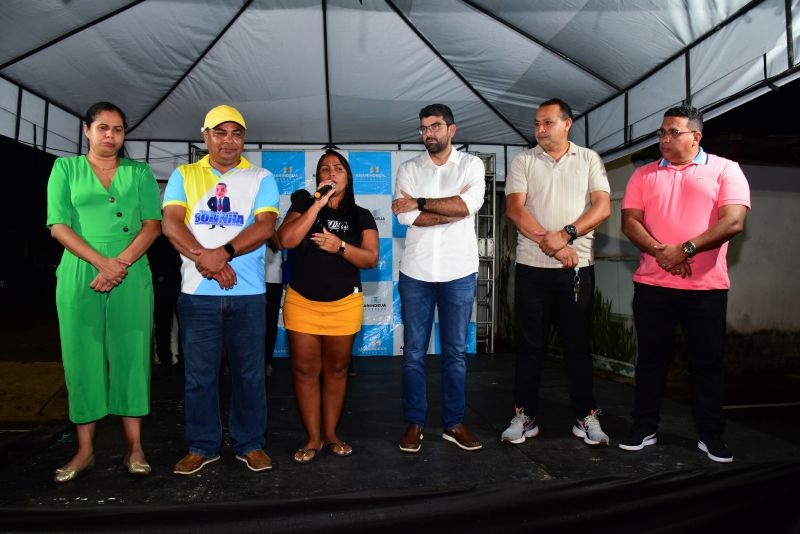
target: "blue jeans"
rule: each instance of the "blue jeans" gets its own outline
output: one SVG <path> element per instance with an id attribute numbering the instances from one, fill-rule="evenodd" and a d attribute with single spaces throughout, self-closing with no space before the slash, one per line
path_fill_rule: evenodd
<path id="1" fill-rule="evenodd" d="M 235 453 L 241 455 L 264 447 L 266 427 L 266 399 L 264 349 L 265 327 L 265 295 L 231 296 L 201 296 L 181 293 L 178 302 L 178 309 L 185 368 L 185 403 L 186 441 L 189 451 L 209 457 L 217 455 L 221 445 L 222 431 L 219 404 L 219 373 L 223 350 L 228 359 L 232 383 L 228 425 Z"/>
<path id="2" fill-rule="evenodd" d="M 403 403 L 405 423 L 424 426 L 427 409 L 425 359 L 434 317 L 434 309 L 438 306 L 439 330 L 441 351 L 443 424 L 447 430 L 463 422 L 465 402 L 465 390 L 466 368 L 465 355 L 467 331 L 473 308 L 476 289 L 476 274 L 471 274 L 465 277 L 447 282 L 423 282 L 407 276 L 400 272 L 398 288 L 401 300 L 404 329 L 403 366 Z"/>

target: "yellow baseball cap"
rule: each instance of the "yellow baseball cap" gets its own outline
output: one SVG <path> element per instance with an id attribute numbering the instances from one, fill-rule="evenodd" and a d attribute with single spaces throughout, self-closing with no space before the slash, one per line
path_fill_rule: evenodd
<path id="1" fill-rule="evenodd" d="M 207 114 L 203 126 L 203 130 L 214 128 L 219 125 L 226 122 L 234 122 L 246 129 L 246 125 L 243 117 L 237 109 L 227 105 L 220 105 L 210 110 Z"/>

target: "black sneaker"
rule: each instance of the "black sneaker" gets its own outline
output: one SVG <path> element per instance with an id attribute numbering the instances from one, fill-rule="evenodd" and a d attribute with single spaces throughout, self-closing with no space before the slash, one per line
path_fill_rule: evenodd
<path id="1" fill-rule="evenodd" d="M 627 436 L 619 441 L 619 448 L 624 450 L 633 451 L 638 451 L 647 446 L 653 445 L 657 443 L 656 432 L 651 433 L 640 428 L 633 427 Z"/>
<path id="2" fill-rule="evenodd" d="M 729 463 L 733 462 L 733 455 L 724 443 L 720 436 L 714 436 L 697 442 L 698 449 L 707 454 L 708 458 L 714 461 L 722 463 Z"/>

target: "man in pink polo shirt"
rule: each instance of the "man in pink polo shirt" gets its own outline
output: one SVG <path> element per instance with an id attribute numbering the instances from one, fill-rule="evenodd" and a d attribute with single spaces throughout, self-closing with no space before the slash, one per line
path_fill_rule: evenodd
<path id="1" fill-rule="evenodd" d="M 680 325 L 687 343 L 693 381 L 693 409 L 699 449 L 716 462 L 733 462 L 733 456 L 723 441 L 724 417 L 722 412 L 726 326 L 727 291 L 730 286 L 726 260 L 728 241 L 743 230 L 745 218 L 750 206 L 749 184 L 737 163 L 705 152 L 700 146 L 703 125 L 702 112 L 690 106 L 680 106 L 667 110 L 658 133 L 661 159 L 636 170 L 629 180 L 622 203 L 622 231 L 640 250 L 640 264 L 633 277 L 634 287 L 633 311 L 638 341 L 633 426 L 627 438 L 620 441 L 620 449 L 637 451 L 657 442 L 656 434 L 669 364 L 672 357 L 676 327 Z"/>

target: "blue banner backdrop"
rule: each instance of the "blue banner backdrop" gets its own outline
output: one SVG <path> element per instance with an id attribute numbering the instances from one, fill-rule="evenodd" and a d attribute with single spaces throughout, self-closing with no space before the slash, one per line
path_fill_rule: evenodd
<path id="1" fill-rule="evenodd" d="M 354 342 L 353 354 L 359 356 L 402 355 L 403 330 L 400 301 L 397 286 L 399 275 L 399 260 L 403 250 L 406 230 L 392 214 L 391 205 L 396 170 L 399 163 L 416 156 L 418 152 L 345 152 L 354 176 L 354 190 L 358 204 L 371 211 L 378 227 L 380 240 L 380 255 L 378 264 L 375 268 L 362 271 L 361 276 L 364 293 L 364 316 L 363 325 Z M 324 151 L 263 151 L 262 156 L 262 166 L 272 172 L 276 179 L 281 196 L 281 214 L 289 208 L 289 197 L 293 191 L 303 188 L 314 192 L 316 163 Z M 289 355 L 288 342 L 281 312 L 274 354 L 277 358 Z M 475 310 L 468 330 L 467 353 L 476 352 Z M 429 354 L 440 354 L 438 321 L 436 319 L 429 346 Z"/>

